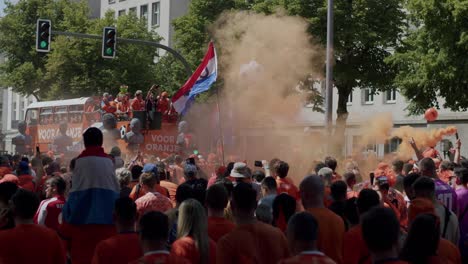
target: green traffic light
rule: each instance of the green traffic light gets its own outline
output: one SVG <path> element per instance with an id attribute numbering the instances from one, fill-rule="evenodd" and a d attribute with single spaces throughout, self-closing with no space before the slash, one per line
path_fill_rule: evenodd
<path id="1" fill-rule="evenodd" d="M 106 51 L 107 56 L 108 55 L 112 55 L 113 51 L 113 49 L 111 48 L 107 48 Z"/>
<path id="2" fill-rule="evenodd" d="M 40 47 L 42 48 L 46 48 L 48 45 L 49 44 L 45 41 L 41 41 L 40 43 Z"/>

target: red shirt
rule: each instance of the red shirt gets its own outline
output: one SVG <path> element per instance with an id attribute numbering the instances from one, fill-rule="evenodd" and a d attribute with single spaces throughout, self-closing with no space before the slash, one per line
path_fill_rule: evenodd
<path id="1" fill-rule="evenodd" d="M 299 190 L 294 184 L 291 179 L 287 177 L 283 178 L 279 178 L 279 176 L 276 180 L 277 184 L 277 188 L 278 194 L 285 193 L 286 193 L 291 196 L 297 200 L 301 199 L 300 198 Z"/>
<path id="2" fill-rule="evenodd" d="M 39 225 L 31 224 L 21 224 L 12 229 L 4 230 L 0 232 L 0 263 L 4 264 L 31 263 L 64 264 L 66 261 L 65 251 L 60 239 L 54 230 L 52 230 Z"/>
<path id="3" fill-rule="evenodd" d="M 144 111 L 145 109 L 145 101 L 142 99 L 135 98 L 132 102 L 131 105 L 132 110 L 135 111 Z"/>
<path id="4" fill-rule="evenodd" d="M 231 231 L 235 228 L 235 224 L 225 218 L 215 217 L 208 217 L 208 234 L 211 239 L 216 242 L 222 237 Z"/>
<path id="5" fill-rule="evenodd" d="M 70 255 L 73 264 L 87 264 L 91 263 L 94 253 L 95 248 L 99 242 L 108 238 L 115 235 L 116 231 L 114 225 L 84 225 L 76 226 L 65 223 L 59 226 L 59 235 L 63 238 Z"/>
<path id="6" fill-rule="evenodd" d="M 157 192 L 149 192 L 135 201 L 137 207 L 137 211 L 140 216 L 143 216 L 146 212 L 153 211 L 159 211 L 163 213 L 171 209 L 172 209 L 172 204 L 169 198 L 168 198 Z"/>
<path id="7" fill-rule="evenodd" d="M 167 251 L 161 251 L 163 250 L 159 251 L 152 251 L 145 253 L 143 257 L 130 263 L 131 264 L 184 264 L 190 264 L 190 263 L 187 259 L 171 254 Z"/>
<path id="8" fill-rule="evenodd" d="M 33 177 L 31 175 L 25 174 L 24 175 L 20 175 L 18 176 L 19 182 L 18 186 L 26 190 L 33 192 L 35 191 L 35 185 L 33 181 Z"/>
<path id="9" fill-rule="evenodd" d="M 59 226 L 62 222 L 62 209 L 66 201 L 65 197 L 61 195 L 57 195 L 52 198 L 48 199 L 42 201 L 34 217 L 34 223 L 44 225 L 57 231 Z"/>
<path id="10" fill-rule="evenodd" d="M 290 258 L 281 260 L 278 264 L 302 264 L 306 263 L 321 264 L 337 264 L 333 260 L 323 254 L 322 252 L 318 251 L 305 251 L 298 255 Z"/>
<path id="11" fill-rule="evenodd" d="M 97 246 L 94 252 L 94 255 L 92 260 L 92 264 L 127 264 L 131 261 L 137 259 L 143 255 L 138 236 L 136 232 L 132 232 L 128 233 L 121 233 L 100 242 Z"/>
<path id="12" fill-rule="evenodd" d="M 175 241 L 172 245 L 171 251 L 171 255 L 174 255 L 185 258 L 191 262 L 189 263 L 196 264 L 200 263 L 200 254 L 195 244 L 195 240 L 191 237 L 187 236 L 179 239 Z M 216 243 L 210 239 L 209 252 L 209 257 L 208 264 L 216 264 Z"/>

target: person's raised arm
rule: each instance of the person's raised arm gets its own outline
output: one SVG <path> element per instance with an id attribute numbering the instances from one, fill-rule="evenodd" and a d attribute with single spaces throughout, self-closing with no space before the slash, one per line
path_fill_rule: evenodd
<path id="1" fill-rule="evenodd" d="M 455 146 L 456 144 L 454 159 L 454 163 L 459 164 L 460 164 L 461 154 L 461 140 L 458 138 L 456 141 Z"/>
<path id="2" fill-rule="evenodd" d="M 265 160 L 262 160 L 262 164 L 265 171 L 265 177 L 267 177 L 271 176 L 271 170 L 269 166 L 269 162 Z"/>
<path id="3" fill-rule="evenodd" d="M 418 159 L 418 161 L 423 159 L 424 158 L 421 152 L 417 147 L 416 143 L 413 137 L 411 137 L 411 140 L 410 138 L 409 143 L 415 152 L 416 155 Z"/>

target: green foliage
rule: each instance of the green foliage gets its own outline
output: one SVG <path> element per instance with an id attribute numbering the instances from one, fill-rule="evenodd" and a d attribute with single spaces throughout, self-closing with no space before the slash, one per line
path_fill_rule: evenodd
<path id="1" fill-rule="evenodd" d="M 3 84 L 14 87 L 16 91 L 26 95 L 33 94 L 42 99 L 55 99 L 97 95 L 105 91 L 116 94 L 121 84 L 127 84 L 131 92 L 140 89 L 147 89 L 154 81 L 154 64 L 153 59 L 156 53 L 153 47 L 117 42 L 117 57 L 112 60 L 101 58 L 101 40 L 71 38 L 62 36 L 54 36 L 51 45 L 52 51 L 47 54 L 38 54 L 35 50 L 35 34 L 36 18 L 51 18 L 53 30 L 101 35 L 103 26 L 117 26 L 118 37 L 156 41 L 161 39 L 154 33 L 148 32 L 146 24 L 134 15 L 120 16 L 116 21 L 110 12 L 103 19 L 88 19 L 89 9 L 86 3 L 63 0 L 56 1 L 50 0 L 20 0 L 17 5 L 8 4 L 4 18 L 0 20 L 0 52 L 6 55 L 8 59 L 1 69 L 1 79 Z"/>
<path id="2" fill-rule="evenodd" d="M 407 30 L 408 34 L 397 49 L 394 55 L 388 60 L 397 70 L 395 82 L 403 93 L 410 101 L 409 111 L 413 113 L 421 113 L 427 108 L 433 106 L 440 107 L 436 96 L 440 96 L 444 99 L 443 106 L 455 111 L 466 110 L 468 106 L 468 58 L 468 1 L 464 0 L 408 0 L 406 5 L 409 15 L 409 24 Z"/>

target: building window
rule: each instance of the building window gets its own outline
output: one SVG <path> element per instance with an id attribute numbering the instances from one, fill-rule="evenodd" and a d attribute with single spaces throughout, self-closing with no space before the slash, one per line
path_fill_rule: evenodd
<path id="1" fill-rule="evenodd" d="M 115 0 L 108 0 L 108 3 L 111 4 L 115 3 L 117 1 Z"/>
<path id="2" fill-rule="evenodd" d="M 154 2 L 156 3 L 152 3 L 152 26 L 161 24 L 160 23 L 160 2 Z"/>
<path id="3" fill-rule="evenodd" d="M 137 15 L 137 11 L 136 7 L 131 7 L 133 8 L 129 8 L 129 15 L 135 15 L 136 16 Z"/>
<path id="4" fill-rule="evenodd" d="M 402 139 L 397 137 L 395 137 L 387 141 L 384 147 L 384 154 L 393 153 L 397 151 L 399 146 L 402 142 Z"/>
<path id="5" fill-rule="evenodd" d="M 17 102 L 15 102 L 17 101 L 13 102 L 12 113 L 12 120 L 17 120 L 16 116 L 17 114 Z"/>
<path id="6" fill-rule="evenodd" d="M 396 103 L 396 89 L 391 89 L 393 90 L 386 91 L 386 103 Z"/>
<path id="7" fill-rule="evenodd" d="M 140 18 L 142 18 L 146 23 L 148 20 L 148 5 L 143 5 L 141 6 L 140 7 Z"/>
<path id="8" fill-rule="evenodd" d="M 374 94 L 373 94 L 371 89 L 370 88 L 366 88 L 362 90 L 363 94 L 363 104 L 373 104 L 374 102 Z"/>
<path id="9" fill-rule="evenodd" d="M 348 97 L 347 101 L 347 105 L 352 105 L 353 99 L 353 92 L 351 92 Z"/>
<path id="10" fill-rule="evenodd" d="M 118 15 L 119 17 L 125 15 L 126 14 L 126 10 L 124 8 L 123 10 L 120 10 L 118 11 Z"/>

